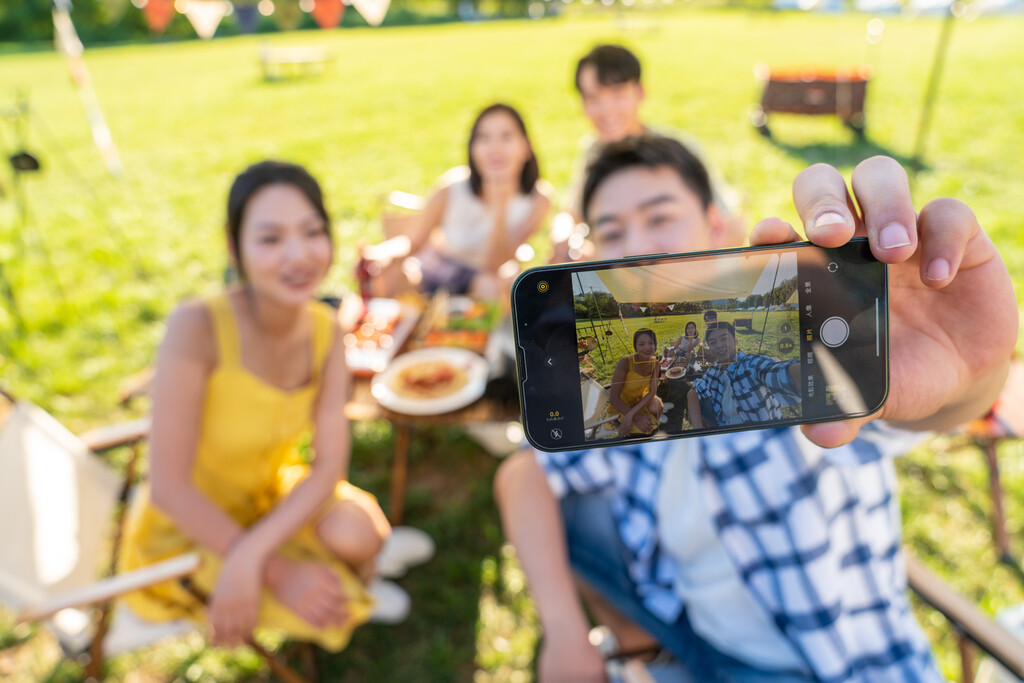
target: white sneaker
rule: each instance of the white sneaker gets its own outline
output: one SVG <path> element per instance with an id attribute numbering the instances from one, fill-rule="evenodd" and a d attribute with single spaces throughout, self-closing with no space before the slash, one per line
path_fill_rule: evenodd
<path id="1" fill-rule="evenodd" d="M 435 555 L 435 545 L 430 536 L 421 530 L 407 526 L 397 526 L 392 529 L 391 534 L 376 559 L 376 573 L 380 576 L 387 578 L 399 578 L 404 576 L 409 568 L 429 561 Z"/>
<path id="2" fill-rule="evenodd" d="M 378 578 L 373 578 L 367 586 L 368 591 L 374 598 L 376 603 L 369 619 L 370 623 L 397 624 L 403 622 L 409 615 L 411 608 L 411 598 L 405 590 L 393 582 Z"/>

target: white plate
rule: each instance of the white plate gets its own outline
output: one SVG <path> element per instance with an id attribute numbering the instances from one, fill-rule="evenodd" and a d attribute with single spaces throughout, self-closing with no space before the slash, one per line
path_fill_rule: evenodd
<path id="1" fill-rule="evenodd" d="M 386 369 L 375 376 L 371 385 L 371 392 L 384 408 L 408 415 L 435 415 L 450 412 L 471 404 L 482 396 L 486 387 L 488 367 L 483 357 L 467 350 L 449 347 L 435 347 L 421 349 L 400 355 L 392 361 Z M 467 369 L 468 381 L 461 389 L 452 394 L 438 398 L 421 399 L 399 396 L 389 386 L 390 381 L 399 372 L 415 364 L 443 360 L 454 366 Z"/>

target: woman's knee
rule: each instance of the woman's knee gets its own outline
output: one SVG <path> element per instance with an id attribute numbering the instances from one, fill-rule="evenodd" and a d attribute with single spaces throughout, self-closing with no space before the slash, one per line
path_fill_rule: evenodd
<path id="1" fill-rule="evenodd" d="M 323 543 L 340 559 L 354 565 L 361 564 L 377 555 L 390 534 L 390 527 L 383 512 L 372 498 L 367 495 L 365 500 L 346 500 L 339 503 L 316 525 L 316 533 Z"/>
<path id="2" fill-rule="evenodd" d="M 650 411 L 656 418 L 661 417 L 664 411 L 664 404 L 661 398 L 656 396 L 652 400 L 649 407 Z"/>

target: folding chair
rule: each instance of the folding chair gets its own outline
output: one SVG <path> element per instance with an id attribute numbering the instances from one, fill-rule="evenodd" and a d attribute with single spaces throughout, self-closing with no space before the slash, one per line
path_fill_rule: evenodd
<path id="1" fill-rule="evenodd" d="M 1024 644 L 999 623 L 979 610 L 977 606 L 958 593 L 927 568 L 910 550 L 905 548 L 905 554 L 909 587 L 925 602 L 942 614 L 955 629 L 961 658 L 961 683 L 974 683 L 974 656 L 972 643 L 983 650 L 1019 679 L 1024 680 Z"/>
<path id="2" fill-rule="evenodd" d="M 1024 437 L 1024 363 L 1015 358 L 1011 364 L 1009 375 L 1002 391 L 988 414 L 966 425 L 964 431 L 984 453 L 989 472 L 989 485 L 993 508 L 993 540 L 998 550 L 1001 561 L 1011 564 L 1015 562 L 1010 547 L 1009 536 L 1006 529 L 1002 487 L 997 452 L 999 443 L 1004 440 Z"/>
<path id="3" fill-rule="evenodd" d="M 129 617 L 111 622 L 111 599 L 117 595 L 152 583 L 186 574 L 198 567 L 198 555 L 183 556 L 168 563 L 123 575 L 96 580 L 100 568 L 116 566 L 124 510 L 137 460 L 139 443 L 148 434 L 149 420 L 144 419 L 76 437 L 42 409 L 0 391 L 4 426 L 0 430 L 0 543 L 4 550 L 0 557 L 0 601 L 17 610 L 21 621 L 44 621 L 67 655 L 90 654 L 85 676 L 101 676 L 103 656 L 130 649 L 152 640 L 186 631 L 183 624 L 129 624 Z M 124 480 L 92 453 L 132 444 L 132 454 Z M 116 511 L 117 522 L 112 545 L 108 531 Z M 88 608 L 99 603 L 98 611 Z"/>
<path id="4" fill-rule="evenodd" d="M 608 418 L 604 417 L 609 402 L 610 390 L 608 386 L 603 386 L 592 378 L 581 375 L 581 392 L 583 404 L 584 429 L 588 439 L 603 438 L 617 433 L 606 426 L 610 423 L 619 418 L 615 416 Z"/>
<path id="5" fill-rule="evenodd" d="M 102 679 L 104 658 L 197 628 L 189 621 L 149 622 L 139 619 L 127 607 L 111 608 L 116 596 L 162 581 L 187 577 L 199 567 L 199 554 L 188 553 L 142 569 L 115 575 L 126 506 L 137 465 L 140 443 L 149 433 L 149 418 L 75 436 L 45 411 L 0 390 L 0 577 L 0 602 L 16 610 L 20 621 L 42 621 L 54 635 L 69 658 L 86 653 L 85 678 Z M 126 445 L 133 449 L 123 480 L 94 453 Z M 255 643 L 250 643 L 281 679 L 296 683 L 305 680 Z M 112 540 L 109 535 L 112 517 L 115 521 Z"/>
<path id="6" fill-rule="evenodd" d="M 382 231 L 386 240 L 409 233 L 417 218 L 417 213 L 424 207 L 425 199 L 418 195 L 396 190 L 388 194 L 386 201 L 382 208 L 381 215 Z"/>

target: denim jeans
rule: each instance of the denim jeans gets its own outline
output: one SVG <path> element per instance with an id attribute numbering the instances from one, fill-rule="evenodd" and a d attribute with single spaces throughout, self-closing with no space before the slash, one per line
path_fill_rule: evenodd
<path id="1" fill-rule="evenodd" d="M 570 563 L 574 572 L 621 614 L 648 632 L 676 657 L 677 662 L 650 672 L 658 683 L 809 683 L 814 677 L 797 672 L 778 672 L 761 670 L 719 651 L 694 632 L 684 612 L 673 624 L 666 623 L 648 611 L 636 593 L 635 585 L 629 577 L 626 561 L 626 548 L 620 539 L 608 496 L 601 494 L 580 495 L 570 494 L 561 500 L 561 509 L 565 526 Z"/>

